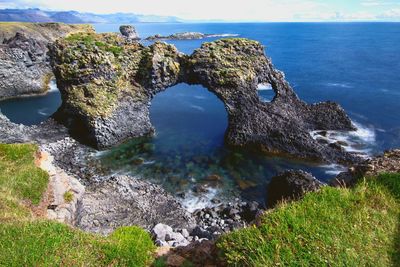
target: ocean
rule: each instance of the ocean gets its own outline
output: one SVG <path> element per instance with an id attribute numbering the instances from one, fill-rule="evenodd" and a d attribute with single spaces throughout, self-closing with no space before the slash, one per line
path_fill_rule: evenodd
<path id="1" fill-rule="evenodd" d="M 212 34 L 234 34 L 259 41 L 264 45 L 267 55 L 272 58 L 274 65 L 285 73 L 286 77 L 301 99 L 309 103 L 331 100 L 339 103 L 347 112 L 359 129 L 356 133 L 331 133 L 334 138 L 350 142 L 349 150 L 362 151 L 370 155 L 392 148 L 400 147 L 400 23 L 254 23 L 154 24 L 148 23 L 134 25 L 141 37 L 157 34 L 167 35 L 179 32 L 194 31 Z M 257 154 L 253 152 L 228 148 L 224 144 L 224 133 L 227 126 L 227 116 L 221 101 L 214 95 L 201 86 L 179 84 L 156 95 L 152 102 L 150 113 L 157 134 L 152 138 L 132 141 L 107 151 L 98 152 L 95 158 L 111 171 L 133 174 L 163 185 L 166 189 L 182 197 L 184 203 L 190 210 L 209 204 L 210 199 L 237 196 L 263 203 L 265 199 L 265 189 L 271 177 L 286 169 L 306 169 L 323 181 L 327 181 L 343 168 L 336 165 L 319 165 Z M 29 125 L 44 121 L 60 104 L 59 93 L 55 90 L 46 96 L 4 101 L 0 103 L 0 110 L 13 121 Z M 181 52 L 190 54 L 204 42 L 211 41 L 219 38 L 208 38 L 203 40 L 188 40 L 166 41 L 175 45 Z M 259 95 L 265 101 L 270 101 L 274 94 L 270 87 L 260 86 Z M 101 25 L 94 25 L 98 32 L 118 31 L 119 25 Z M 214 175 L 219 176 L 218 182 L 209 178 Z"/>

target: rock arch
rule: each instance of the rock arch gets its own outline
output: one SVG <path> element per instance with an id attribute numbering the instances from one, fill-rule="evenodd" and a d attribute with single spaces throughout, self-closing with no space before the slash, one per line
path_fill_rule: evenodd
<path id="1" fill-rule="evenodd" d="M 303 158 L 327 161 L 334 161 L 353 158 L 345 152 L 317 143 L 308 132 L 315 130 L 354 130 L 352 123 L 341 107 L 335 103 L 327 102 L 310 105 L 300 100 L 285 78 L 283 73 L 275 69 L 271 61 L 265 54 L 263 45 L 255 41 L 239 38 L 223 39 L 204 44 L 191 55 L 183 55 L 174 46 L 158 42 L 146 47 L 136 42 L 126 42 L 121 36 L 114 34 L 75 34 L 67 38 L 59 40 L 50 47 L 51 62 L 63 100 L 62 105 L 54 117 L 67 126 L 76 137 L 99 149 L 110 147 L 131 138 L 150 134 L 154 131 L 149 119 L 149 102 L 155 94 L 178 83 L 200 84 L 215 94 L 224 104 L 228 115 L 227 144 L 237 146 L 251 146 L 270 153 L 283 153 Z M 270 83 L 277 96 L 271 103 L 260 102 L 257 92 L 257 86 L 261 83 Z"/>

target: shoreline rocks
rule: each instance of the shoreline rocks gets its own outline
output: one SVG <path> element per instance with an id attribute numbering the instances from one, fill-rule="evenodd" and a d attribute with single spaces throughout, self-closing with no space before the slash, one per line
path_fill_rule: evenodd
<path id="1" fill-rule="evenodd" d="M 272 208 L 278 204 L 283 201 L 290 201 L 297 200 L 301 198 L 309 192 L 314 192 L 319 190 L 324 184 L 317 179 L 309 173 L 301 170 L 290 170 L 282 173 L 278 175 L 273 177 L 268 185 L 267 190 L 267 199 L 266 201 L 267 207 Z"/>
<path id="2" fill-rule="evenodd" d="M 161 36 L 163 35 L 158 34 L 145 38 L 145 40 L 150 41 L 171 40 L 196 40 L 208 38 L 217 37 L 235 37 L 239 35 L 235 34 L 206 34 L 198 32 L 184 32 L 180 33 L 177 33 L 166 36 Z"/>

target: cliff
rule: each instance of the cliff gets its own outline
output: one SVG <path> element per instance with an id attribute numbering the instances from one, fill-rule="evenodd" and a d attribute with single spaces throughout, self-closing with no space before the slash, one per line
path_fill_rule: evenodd
<path id="1" fill-rule="evenodd" d="M 92 26 L 86 25 L 70 25 L 55 23 L 8 23 L 2 22 L 0 26 L 0 62 L 0 100 L 7 98 L 17 97 L 25 95 L 39 94 L 43 93 L 48 89 L 48 85 L 52 75 L 52 71 L 50 67 L 47 54 L 48 50 L 47 45 L 58 38 L 67 36 L 69 34 L 79 32 L 93 32 Z"/>

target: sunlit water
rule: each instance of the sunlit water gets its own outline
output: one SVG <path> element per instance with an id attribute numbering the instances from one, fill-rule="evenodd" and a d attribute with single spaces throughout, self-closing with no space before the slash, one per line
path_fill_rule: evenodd
<path id="1" fill-rule="evenodd" d="M 400 102 L 400 23 L 326 23 L 214 24 L 135 24 L 141 37 L 157 34 L 167 35 L 178 32 L 191 31 L 219 34 L 235 34 L 260 41 L 278 69 L 284 71 L 288 80 L 302 99 L 310 103 L 328 100 L 335 101 L 342 105 L 359 128 L 357 132 L 352 133 L 328 132 L 327 141 L 338 140 L 349 142 L 348 150 L 374 154 L 393 147 L 400 147 L 400 120 L 399 116 Z M 320 166 L 269 157 L 249 151 L 232 150 L 224 145 L 224 133 L 227 126 L 226 112 L 221 102 L 203 87 L 181 84 L 156 95 L 151 106 L 151 120 L 156 129 L 156 137 L 143 140 L 135 140 L 96 155 L 101 162 L 115 172 L 127 172 L 160 183 L 168 190 L 182 197 L 189 209 L 209 204 L 213 196 L 224 197 L 241 196 L 264 203 L 265 188 L 272 176 L 285 169 L 304 169 L 310 171 L 320 179 L 326 182 L 342 169 L 338 165 Z M 0 103 L 0 108 L 11 120 L 26 124 L 38 123 L 48 117 L 60 104 L 59 93 L 53 93 L 43 97 L 18 99 Z M 167 41 L 177 46 L 180 51 L 189 54 L 203 42 L 217 39 L 209 38 L 204 40 Z M 271 101 L 275 95 L 268 85 L 259 85 L 260 98 L 264 101 Z M 98 32 L 118 31 L 118 25 L 104 25 L 95 25 Z M 314 131 L 313 136 L 320 138 Z"/>

